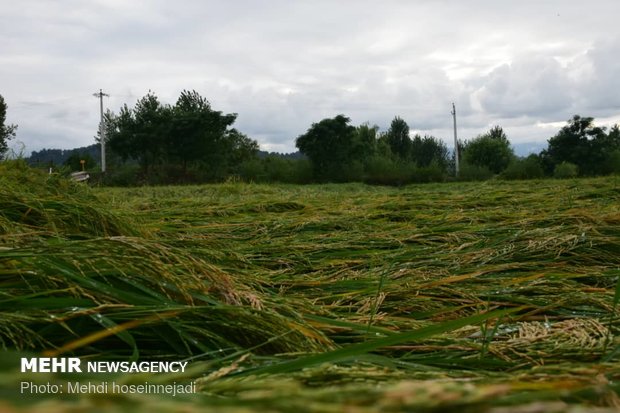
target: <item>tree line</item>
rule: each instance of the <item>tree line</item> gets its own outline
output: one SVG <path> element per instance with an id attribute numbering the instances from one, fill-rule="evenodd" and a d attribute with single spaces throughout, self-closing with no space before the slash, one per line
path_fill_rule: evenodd
<path id="1" fill-rule="evenodd" d="M 310 158 L 314 179 L 318 181 L 341 181 L 360 180 L 371 183 L 398 184 L 417 182 L 442 181 L 447 179 L 482 180 L 497 176 L 506 179 L 531 179 L 547 177 L 557 177 L 596 176 L 620 173 L 620 127 L 616 125 L 609 129 L 596 126 L 593 118 L 576 115 L 555 135 L 549 139 L 547 148 L 540 153 L 522 157 L 516 156 L 508 138 L 501 126 L 495 126 L 485 133 L 469 140 L 460 141 L 458 146 L 460 169 L 457 176 L 454 153 L 449 151 L 443 142 L 432 136 L 415 136 L 411 138 L 408 123 L 396 116 L 387 131 L 379 134 L 377 126 L 370 127 L 366 124 L 356 128 L 349 125 L 350 120 L 342 114 L 313 124 L 306 133 L 297 138 L 296 147 Z"/>
<path id="2" fill-rule="evenodd" d="M 538 154 L 521 157 L 516 156 L 508 138 L 499 125 L 476 137 L 458 142 L 460 171 L 457 177 L 454 151 L 449 150 L 443 141 L 433 136 L 412 135 L 408 123 L 396 115 L 387 130 L 382 132 L 378 126 L 366 123 L 356 126 L 343 114 L 314 123 L 294 141 L 300 156 L 285 157 L 260 153 L 258 143 L 233 127 L 237 114 L 227 114 L 214 110 L 206 99 L 194 91 L 183 91 L 174 105 L 162 104 L 152 91 L 137 101 L 134 107 L 123 106 L 117 115 L 109 111 L 105 114 L 105 131 L 109 156 L 109 172 L 105 178 L 111 183 L 125 185 L 145 183 L 215 182 L 233 177 L 247 181 L 304 183 L 317 182 L 365 182 L 373 184 L 399 185 L 416 182 L 432 182 L 458 179 L 465 180 L 482 180 L 497 176 L 507 179 L 527 179 L 549 177 L 593 176 L 620 173 L 620 128 L 616 125 L 609 129 L 596 126 L 593 118 L 576 115 L 548 141 L 547 148 Z M 15 136 L 16 125 L 5 125 L 7 106 L 0 95 L 0 158 L 6 153 L 8 140 Z M 65 164 L 74 170 L 86 156 L 91 169 L 94 162 L 92 153 L 66 153 Z M 44 150 L 39 153 L 33 152 L 31 159 L 42 159 Z"/>
<path id="3" fill-rule="evenodd" d="M 195 91 L 183 91 L 174 105 L 162 104 L 154 93 L 150 93 L 138 100 L 133 109 L 124 104 L 118 115 L 108 112 L 105 117 L 105 134 L 108 145 L 112 153 L 112 161 L 118 165 L 118 161 L 134 163 L 139 166 L 138 174 L 147 182 L 159 177 L 164 181 L 214 181 L 221 180 L 236 172 L 236 168 L 244 162 L 255 157 L 258 151 L 258 143 L 232 127 L 238 114 L 226 114 L 212 109 L 210 103 Z"/>

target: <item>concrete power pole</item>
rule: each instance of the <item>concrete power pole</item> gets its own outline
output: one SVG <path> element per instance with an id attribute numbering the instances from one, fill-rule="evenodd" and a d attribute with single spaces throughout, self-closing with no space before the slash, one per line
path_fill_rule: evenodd
<path id="1" fill-rule="evenodd" d="M 455 171 L 457 178 L 459 175 L 459 150 L 457 136 L 456 115 L 455 103 L 452 103 L 452 110 L 451 114 L 453 115 L 454 139 L 455 155 Z"/>
<path id="2" fill-rule="evenodd" d="M 105 143 L 105 133 L 103 113 L 103 96 L 109 97 L 109 95 L 102 92 L 102 88 L 98 93 L 95 93 L 92 95 L 100 99 L 100 122 L 99 127 L 101 150 L 101 169 L 102 173 L 106 173 L 106 166 Z"/>

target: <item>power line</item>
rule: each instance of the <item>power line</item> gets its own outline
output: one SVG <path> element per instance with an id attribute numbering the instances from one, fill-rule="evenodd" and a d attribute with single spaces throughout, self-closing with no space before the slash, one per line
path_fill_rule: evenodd
<path id="1" fill-rule="evenodd" d="M 94 93 L 93 96 L 98 97 L 100 101 L 100 122 L 99 127 L 101 150 L 101 169 L 102 173 L 106 173 L 106 165 L 105 142 L 105 133 L 103 113 L 103 96 L 109 97 L 109 94 L 103 93 L 101 88 L 98 93 Z"/>

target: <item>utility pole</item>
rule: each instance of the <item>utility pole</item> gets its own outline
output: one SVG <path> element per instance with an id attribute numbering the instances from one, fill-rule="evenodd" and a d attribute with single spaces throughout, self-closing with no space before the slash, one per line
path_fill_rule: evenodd
<path id="1" fill-rule="evenodd" d="M 105 143 L 105 133 L 103 113 L 103 96 L 109 97 L 109 95 L 102 92 L 102 88 L 98 93 L 95 93 L 92 95 L 100 99 L 100 122 L 99 127 L 101 150 L 101 169 L 102 173 L 106 173 L 106 166 Z"/>
<path id="2" fill-rule="evenodd" d="M 455 103 L 452 103 L 452 110 L 451 114 L 453 115 L 454 137 L 455 157 L 455 171 L 457 178 L 459 175 L 459 150 L 457 136 L 456 115 Z"/>

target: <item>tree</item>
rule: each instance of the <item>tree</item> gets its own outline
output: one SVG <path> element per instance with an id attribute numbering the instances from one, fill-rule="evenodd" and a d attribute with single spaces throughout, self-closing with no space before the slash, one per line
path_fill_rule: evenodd
<path id="1" fill-rule="evenodd" d="M 134 159 L 139 162 L 145 175 L 149 177 L 149 170 L 153 165 L 164 171 L 164 181 L 178 179 L 186 182 L 192 176 L 201 176 L 205 179 L 211 180 L 224 178 L 238 164 L 256 155 L 258 148 L 257 143 L 235 129 L 230 128 L 236 119 L 237 114 L 226 114 L 212 109 L 208 101 L 195 91 L 183 91 L 174 106 L 161 104 L 155 95 L 150 92 L 136 103 L 133 109 L 123 106 L 118 116 L 106 115 L 108 140 L 110 148 L 125 159 Z M 187 170 L 194 167 L 191 175 Z"/>
<path id="2" fill-rule="evenodd" d="M 618 172 L 620 167 L 620 127 L 616 124 L 611 128 L 607 134 L 599 134 L 591 143 L 591 155 L 593 159 L 591 159 L 590 165 L 592 169 L 592 173 L 605 175 Z"/>
<path id="3" fill-rule="evenodd" d="M 449 152 L 447 146 L 441 141 L 432 136 L 424 136 L 424 139 L 417 134 L 412 141 L 411 146 L 411 158 L 418 167 L 427 167 L 434 163 L 438 165 L 443 172 L 447 169 L 449 161 Z"/>
<path id="4" fill-rule="evenodd" d="M 472 166 L 486 168 L 493 173 L 497 174 L 505 170 L 510 163 L 514 158 L 514 152 L 502 128 L 497 125 L 489 130 L 486 134 L 481 135 L 470 141 L 466 141 L 461 148 L 462 157 L 465 163 Z"/>
<path id="5" fill-rule="evenodd" d="M 174 161 L 182 163 L 183 171 L 187 171 L 187 165 L 200 161 L 213 167 L 218 168 L 225 164 L 231 149 L 236 145 L 232 142 L 239 137 L 236 131 L 232 135 L 228 134 L 228 129 L 236 120 L 237 114 L 223 114 L 219 111 L 214 111 L 207 100 L 195 91 L 189 91 L 183 90 L 172 110 L 171 134 L 167 141 L 169 157 Z"/>
<path id="6" fill-rule="evenodd" d="M 502 177 L 506 179 L 516 180 L 517 179 L 531 179 L 542 178 L 544 174 L 539 155 L 535 154 L 531 154 L 524 158 L 515 158 L 502 173 Z"/>
<path id="7" fill-rule="evenodd" d="M 347 170 L 355 161 L 360 162 L 361 156 L 364 152 L 364 146 L 358 138 L 355 127 L 349 125 L 350 119 L 343 115 L 338 115 L 334 118 L 326 118 L 317 123 L 313 123 L 306 133 L 296 138 L 296 147 L 310 159 L 315 178 L 323 181 L 330 180 L 342 181 L 347 179 Z"/>
<path id="8" fill-rule="evenodd" d="M 231 130 L 227 131 L 225 137 L 226 147 L 225 149 L 228 155 L 227 164 L 229 168 L 230 172 L 238 172 L 241 165 L 246 162 L 257 158 L 259 147 L 258 143 L 236 129 L 232 128 Z"/>
<path id="9" fill-rule="evenodd" d="M 408 158 L 411 150 L 411 140 L 409 136 L 409 126 L 404 120 L 397 116 L 392 121 L 390 127 L 387 132 L 386 138 L 393 154 L 404 160 Z"/>
<path id="10" fill-rule="evenodd" d="M 121 108 L 119 116 L 106 115 L 106 133 L 107 141 L 111 149 L 126 160 L 130 158 L 139 162 L 145 174 L 149 173 L 149 168 L 154 164 L 160 163 L 166 156 L 165 144 L 169 135 L 171 120 L 171 108 L 167 105 L 162 105 L 154 94 L 150 92 L 138 101 L 132 110 L 125 105 Z"/>
<path id="11" fill-rule="evenodd" d="M 357 139 L 359 143 L 363 149 L 363 158 L 373 155 L 377 150 L 378 139 L 378 135 L 379 127 L 376 125 L 370 126 L 370 124 L 366 122 L 356 128 Z"/>
<path id="12" fill-rule="evenodd" d="M 8 150 L 8 141 L 15 137 L 16 133 L 17 125 L 6 125 L 6 115 L 8 107 L 2 95 L 0 95 L 0 160 L 2 160 Z"/>
<path id="13" fill-rule="evenodd" d="M 616 174 L 620 173 L 620 128 L 618 124 L 615 124 L 610 130 L 607 136 L 608 147 L 606 151 L 606 158 L 603 166 L 604 170 L 603 172 L 607 174 Z"/>
<path id="14" fill-rule="evenodd" d="M 551 174 L 557 166 L 564 162 L 571 163 L 577 166 L 580 174 L 591 175 L 602 173 L 605 162 L 606 154 L 618 148 L 618 141 L 614 134 L 606 135 L 605 128 L 595 127 L 593 117 L 582 117 L 575 114 L 557 134 L 548 140 L 548 148 L 541 152 L 541 156 L 546 173 Z"/>

